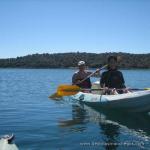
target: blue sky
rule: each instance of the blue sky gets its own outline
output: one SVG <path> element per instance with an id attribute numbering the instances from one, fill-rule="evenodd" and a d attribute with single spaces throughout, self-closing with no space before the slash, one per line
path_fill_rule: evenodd
<path id="1" fill-rule="evenodd" d="M 150 53 L 150 0 L 0 0 L 0 58 L 4 58 L 22 56 L 29 54 L 38 53 L 74 52 L 97 52 L 95 53 L 118 51 L 134 53 Z"/>

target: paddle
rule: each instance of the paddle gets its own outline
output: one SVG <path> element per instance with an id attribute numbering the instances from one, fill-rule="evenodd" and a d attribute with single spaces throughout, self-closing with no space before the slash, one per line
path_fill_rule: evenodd
<path id="1" fill-rule="evenodd" d="M 93 89 L 84 89 L 79 87 L 75 85 L 60 85 L 58 88 L 57 93 L 54 93 L 57 95 L 53 95 L 55 96 L 50 98 L 54 98 L 63 96 L 67 96 L 74 95 L 81 91 L 91 92 L 92 91 L 96 91 L 105 90 L 105 88 Z M 137 91 L 140 90 L 138 91 L 145 90 L 150 90 L 150 88 L 136 89 L 138 88 L 127 88 L 127 90 L 133 90 Z M 112 90 L 112 88 L 108 89 L 106 90 Z M 122 89 L 115 89 L 118 90 L 124 90 Z"/>
<path id="2" fill-rule="evenodd" d="M 49 96 L 49 98 L 53 99 L 58 100 L 62 99 L 62 96 L 60 95 L 57 94 L 59 93 L 55 93 Z"/>
<path id="3" fill-rule="evenodd" d="M 81 88 L 75 85 L 60 85 L 57 91 L 57 94 L 60 96 L 67 96 L 74 95 L 81 91 L 91 92 L 92 91 L 96 91 L 105 90 L 107 89 L 105 88 L 93 89 L 87 89 Z M 127 90 L 150 90 L 150 88 L 136 89 L 138 88 L 127 88 Z M 110 88 L 106 90 L 112 90 L 113 90 L 113 88 Z M 125 90 L 123 89 L 115 89 L 118 90 Z"/>
<path id="4" fill-rule="evenodd" d="M 57 88 L 57 92 L 49 96 L 49 98 L 53 99 L 57 99 L 63 97 L 61 96 L 66 96 L 73 95 L 80 91 L 81 89 L 81 88 L 75 85 L 61 85 Z M 83 82 L 92 76 L 97 72 L 97 70 L 91 74 L 79 82 L 82 83 Z M 104 66 L 99 69 L 99 70 L 103 70 L 104 69 L 108 66 L 106 65 L 104 65 Z"/>
<path id="5" fill-rule="evenodd" d="M 82 83 L 83 82 L 92 76 L 97 72 L 97 70 L 91 74 L 79 82 Z M 105 65 L 98 70 L 100 71 L 106 68 L 108 65 Z"/>
<path id="6" fill-rule="evenodd" d="M 150 90 L 150 88 L 139 88 L 141 89 L 137 88 L 129 88 L 129 90 Z"/>

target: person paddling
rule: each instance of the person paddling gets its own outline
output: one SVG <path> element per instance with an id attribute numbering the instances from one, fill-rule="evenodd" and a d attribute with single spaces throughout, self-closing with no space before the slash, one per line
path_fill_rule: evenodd
<path id="1" fill-rule="evenodd" d="M 82 88 L 91 88 L 92 85 L 91 82 L 90 78 L 87 78 L 88 76 L 92 74 L 92 72 L 87 70 L 86 69 L 86 65 L 84 61 L 79 61 L 78 64 L 78 68 L 79 70 L 73 74 L 72 79 L 72 84 L 75 85 L 76 85 Z M 92 77 L 100 77 L 100 69 L 98 69 L 97 68 L 96 73 L 93 74 Z M 84 80 L 85 79 L 87 80 Z"/>
<path id="2" fill-rule="evenodd" d="M 118 70 L 117 66 L 118 60 L 117 62 L 117 57 L 115 56 L 109 56 L 107 62 L 108 60 L 108 70 L 104 72 L 103 73 L 101 77 L 100 82 L 101 87 L 106 89 L 104 93 L 107 94 L 119 94 L 117 93 L 121 94 L 129 91 L 125 90 L 124 89 L 126 88 L 124 78 L 122 72 Z M 120 90 L 121 88 L 123 90 Z M 111 89 L 113 90 L 108 90 Z M 119 90 L 117 90 L 118 88 Z"/>

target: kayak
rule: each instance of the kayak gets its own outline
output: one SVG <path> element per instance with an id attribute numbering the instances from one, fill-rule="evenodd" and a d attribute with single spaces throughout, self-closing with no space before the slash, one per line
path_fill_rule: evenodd
<path id="1" fill-rule="evenodd" d="M 98 108 L 104 108 L 108 109 L 112 108 L 121 110 L 125 111 L 140 112 L 150 112 L 150 90 L 142 90 L 140 91 L 135 91 L 128 93 L 113 95 L 105 95 L 92 93 L 78 92 L 76 95 L 72 96 L 72 99 L 74 99 L 78 101 L 82 102 L 90 106 Z"/>
<path id="2" fill-rule="evenodd" d="M 12 141 L 14 137 L 13 135 L 9 136 L 10 135 L 6 135 L 0 138 L 0 150 L 19 150 L 15 144 L 13 143 L 12 142 Z"/>

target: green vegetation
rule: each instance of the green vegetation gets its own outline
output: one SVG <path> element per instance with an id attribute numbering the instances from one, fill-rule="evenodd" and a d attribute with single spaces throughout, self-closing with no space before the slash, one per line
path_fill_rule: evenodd
<path id="1" fill-rule="evenodd" d="M 76 67 L 79 60 L 84 60 L 87 64 L 90 68 L 91 67 L 95 68 L 100 67 L 105 64 L 106 64 L 107 58 L 110 55 L 116 55 L 120 57 L 120 67 L 123 68 L 150 68 L 150 53 L 148 54 L 139 54 L 119 53 L 102 53 L 98 54 L 94 53 L 82 53 L 76 52 L 78 53 L 67 53 L 47 54 L 37 54 L 29 55 L 22 57 L 13 58 L 5 59 L 0 59 L 0 68 L 63 68 Z"/>

